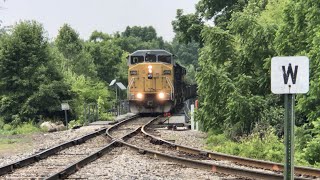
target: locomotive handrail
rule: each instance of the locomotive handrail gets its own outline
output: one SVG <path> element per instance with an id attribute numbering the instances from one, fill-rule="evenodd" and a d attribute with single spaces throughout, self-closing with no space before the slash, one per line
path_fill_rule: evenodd
<path id="1" fill-rule="evenodd" d="M 169 84 L 171 90 L 170 97 L 171 95 L 171 100 L 174 98 L 172 97 L 174 92 L 174 88 L 169 78 L 167 76 L 166 79 Z"/>

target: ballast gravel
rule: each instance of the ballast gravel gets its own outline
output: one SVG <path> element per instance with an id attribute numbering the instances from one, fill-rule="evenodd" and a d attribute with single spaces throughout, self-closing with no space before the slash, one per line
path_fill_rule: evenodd
<path id="1" fill-rule="evenodd" d="M 32 140 L 31 144 L 32 148 L 28 148 L 20 150 L 19 153 L 15 154 L 15 153 L 10 154 L 6 153 L 4 154 L 0 154 L 0 167 L 7 165 L 22 159 L 38 153 L 42 151 L 60 144 L 80 137 L 94 132 L 104 127 L 105 126 L 85 126 L 78 129 L 72 129 L 68 130 L 49 133 L 40 133 L 31 135 Z"/>
<path id="2" fill-rule="evenodd" d="M 127 147 L 120 147 L 113 150 L 99 159 L 91 163 L 74 174 L 68 177 L 68 179 L 125 179 L 157 180 L 159 179 L 174 180 L 181 179 L 185 180 L 204 179 L 213 180 L 222 179 L 221 176 L 212 172 L 200 170 L 201 169 L 190 168 L 183 165 L 172 162 L 161 160 L 147 155 L 143 155 Z"/>
<path id="3" fill-rule="evenodd" d="M 176 131 L 172 130 L 168 130 L 164 128 L 162 129 L 149 129 L 151 130 L 147 132 L 154 135 L 155 135 L 161 138 L 162 139 L 171 141 L 177 144 L 191 147 L 199 149 L 205 149 L 206 144 L 205 143 L 205 139 L 207 138 L 207 134 L 203 132 L 191 130 L 178 130 Z"/>

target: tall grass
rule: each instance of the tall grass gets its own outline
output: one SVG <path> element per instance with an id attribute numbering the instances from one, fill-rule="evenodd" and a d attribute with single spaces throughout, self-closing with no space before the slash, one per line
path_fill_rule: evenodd
<path id="1" fill-rule="evenodd" d="M 41 129 L 35 125 L 34 125 L 32 121 L 24 123 L 16 127 L 11 126 L 13 125 L 7 124 L 1 124 L 0 122 L 0 135 L 7 135 L 24 134 L 29 134 L 42 131 L 41 130 Z"/>

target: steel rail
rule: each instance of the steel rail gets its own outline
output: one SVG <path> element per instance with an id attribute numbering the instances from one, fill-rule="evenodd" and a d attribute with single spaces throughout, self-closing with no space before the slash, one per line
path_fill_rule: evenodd
<path id="1" fill-rule="evenodd" d="M 213 163 L 204 162 L 196 160 L 192 160 L 185 158 L 175 156 L 164 153 L 156 152 L 158 151 L 149 150 L 135 146 L 126 142 L 125 141 L 139 133 L 144 130 L 145 127 L 151 124 L 154 120 L 151 120 L 145 125 L 136 129 L 136 130 L 128 134 L 121 139 L 124 141 L 119 141 L 119 143 L 121 143 L 138 151 L 139 153 L 144 154 L 148 154 L 155 157 L 166 160 L 176 162 L 193 167 L 211 171 L 214 172 L 228 174 L 245 177 L 245 178 L 264 179 L 268 180 L 271 179 L 283 179 L 283 175 L 282 174 L 274 173 L 264 172 L 253 170 L 245 169 L 237 167 L 232 167 L 224 165 L 221 165 Z M 307 179 L 309 178 L 295 177 L 295 179 Z M 201 155 L 203 154 L 199 154 L 197 155 Z"/>
<path id="2" fill-rule="evenodd" d="M 198 168 L 201 169 L 211 171 L 215 173 L 220 173 L 239 176 L 241 177 L 257 179 L 266 180 L 271 180 L 269 179 L 278 180 L 282 180 L 283 176 L 280 174 L 264 172 L 262 172 L 246 169 L 236 167 L 232 167 L 224 165 L 220 165 L 211 163 L 198 161 L 196 160 L 192 160 L 163 153 L 138 147 L 120 140 L 119 143 L 121 143 L 124 145 L 134 149 L 139 153 L 149 155 L 153 157 L 173 162 L 175 162 L 186 165 L 190 167 Z M 307 178 L 302 178 L 298 177 L 296 179 L 300 180 L 304 180 Z"/>
<path id="3" fill-rule="evenodd" d="M 23 159 L 4 166 L 0 167 L 0 176 L 3 175 L 7 174 L 14 171 L 16 169 L 24 167 L 39 161 L 57 153 L 58 152 L 71 147 L 84 143 L 88 140 L 100 135 L 104 134 L 106 132 L 107 128 L 102 128 L 102 129 L 92 133 L 88 134 L 76 139 L 63 143 L 43 151 L 36 154 Z M 138 117 L 138 115 L 136 115 L 123 119 L 124 120 L 119 120 L 117 124 L 123 121 L 125 121 L 129 119 Z"/>
<path id="4" fill-rule="evenodd" d="M 47 180 L 64 179 L 68 177 L 70 175 L 74 173 L 89 163 L 92 162 L 101 157 L 115 148 L 120 145 L 122 145 L 118 140 L 114 138 L 110 135 L 110 131 L 113 130 L 121 125 L 122 125 L 139 117 L 139 115 L 135 115 L 128 119 L 126 119 L 117 123 L 110 127 L 106 130 L 106 135 L 110 137 L 109 138 L 113 139 L 113 141 L 97 151 L 84 158 L 73 164 L 54 174 L 47 178 Z M 130 132 L 127 134 L 122 137 L 124 137 L 128 136 L 127 135 L 137 131 L 140 130 L 143 125 L 142 125 L 136 129 L 132 132 Z M 158 117 L 155 118 L 150 121 L 152 121 L 158 119 Z"/>
<path id="5" fill-rule="evenodd" d="M 129 138 L 141 132 L 146 125 L 146 124 L 137 128 L 133 131 L 128 133 L 121 138 L 118 139 L 109 144 L 96 152 L 61 171 L 48 178 L 49 179 L 61 179 L 65 178 L 87 164 L 97 159 L 103 155 L 111 151 L 115 147 L 120 145 L 124 145 L 134 149 L 141 154 L 145 154 L 150 155 L 156 158 L 179 163 L 192 167 L 199 168 L 210 171 L 218 173 L 230 174 L 242 177 L 258 179 L 283 179 L 283 176 L 281 174 L 273 173 L 262 172 L 251 170 L 247 170 L 242 168 L 232 167 L 210 163 L 193 160 L 187 159 L 166 154 L 154 151 L 141 148 L 125 142 L 124 141 Z M 114 125 L 107 130 L 108 134 L 110 135 L 108 131 L 113 129 L 117 127 L 121 124 L 126 122 L 122 122 Z M 147 124 L 150 124 L 158 118 L 153 118 L 155 119 L 150 120 Z M 307 179 L 298 177 L 295 179 Z M 108 136 L 111 138 L 113 136 Z"/>
<path id="6" fill-rule="evenodd" d="M 122 121 L 117 123 L 110 127 L 106 130 L 106 135 L 110 138 L 114 140 L 116 139 L 109 133 L 112 131 L 122 125 L 129 122 L 130 121 L 134 120 L 136 118 L 141 116 L 136 116 L 138 115 L 134 116 L 133 117 L 133 118 Z M 149 123 L 154 121 L 158 119 L 161 116 L 158 116 L 154 118 L 145 124 L 149 124 Z M 140 125 L 143 126 L 145 125 Z M 126 136 L 125 134 L 124 136 Z M 121 137 L 120 139 L 122 139 Z"/>
<path id="7" fill-rule="evenodd" d="M 101 157 L 106 154 L 113 150 L 114 148 L 118 146 L 118 142 L 114 141 L 113 141 L 102 148 L 86 157 L 73 164 L 62 170 L 54 174 L 47 178 L 45 179 L 50 180 L 64 179 L 66 178 L 70 175 L 79 170 L 79 169 Z"/>
<path id="8" fill-rule="evenodd" d="M 74 140 L 69 141 L 58 145 L 43 151 L 36 154 L 23 159 L 4 166 L 0 167 L 0 175 L 3 175 L 11 172 L 15 170 L 16 169 L 26 166 L 39 161 L 57 153 L 58 152 L 76 145 L 79 145 L 85 142 L 90 139 L 103 134 L 106 130 L 108 128 L 104 128 L 100 130 L 90 134 L 86 135 L 83 136 Z"/>
<path id="9" fill-rule="evenodd" d="M 176 150 L 188 153 L 197 155 L 201 155 L 217 160 L 225 160 L 230 161 L 234 163 L 251 167 L 260 168 L 274 171 L 279 172 L 283 172 L 284 168 L 283 164 L 273 162 L 269 161 L 258 160 L 231 155 L 203 150 L 198 149 L 182 145 L 179 145 L 162 139 L 158 137 L 152 135 L 146 132 L 146 128 L 150 126 L 152 122 L 147 123 L 149 124 L 144 125 L 141 129 L 142 132 L 147 136 L 153 139 L 153 142 L 160 144 L 166 144 L 176 149 Z M 320 177 L 320 169 L 313 168 L 307 167 L 295 166 L 295 174 L 300 175 L 306 175 L 316 177 Z"/>

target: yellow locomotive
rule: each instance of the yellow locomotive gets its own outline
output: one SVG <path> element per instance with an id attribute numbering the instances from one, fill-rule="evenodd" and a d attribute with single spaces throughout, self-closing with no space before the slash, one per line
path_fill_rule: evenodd
<path id="1" fill-rule="evenodd" d="M 131 113 L 162 113 L 169 112 L 177 105 L 182 103 L 187 98 L 189 90 L 184 82 L 184 77 L 187 70 L 174 61 L 172 54 L 164 50 L 139 50 L 129 55 L 128 60 L 128 99 Z"/>

